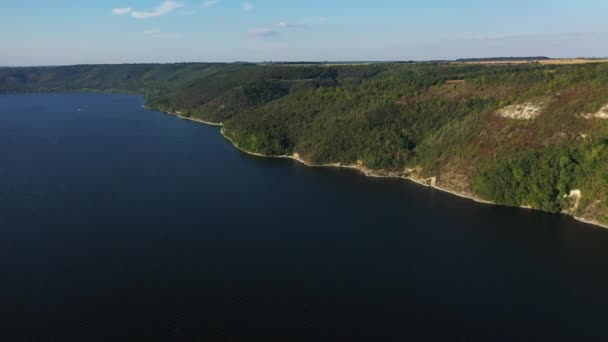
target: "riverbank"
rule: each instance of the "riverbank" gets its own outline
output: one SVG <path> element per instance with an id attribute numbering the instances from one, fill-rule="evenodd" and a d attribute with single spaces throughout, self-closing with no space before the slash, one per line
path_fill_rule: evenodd
<path id="1" fill-rule="evenodd" d="M 501 205 L 496 203 L 482 199 L 472 195 L 463 193 L 440 186 L 436 185 L 434 178 L 428 179 L 419 178 L 409 175 L 404 175 L 392 173 L 388 173 L 367 168 L 361 165 L 344 165 L 340 163 L 316 164 L 311 163 L 303 159 L 296 152 L 292 155 L 287 155 L 271 156 L 249 151 L 242 148 L 232 139 L 225 134 L 224 128 L 220 128 L 221 135 L 233 145 L 238 150 L 246 154 L 262 158 L 288 159 L 296 161 L 308 167 L 321 167 L 325 168 L 332 167 L 349 169 L 357 171 L 368 177 L 379 178 L 401 179 L 413 182 L 423 186 L 432 188 L 462 198 L 474 201 L 481 204 L 494 205 Z M 222 127 L 224 123 L 216 123 L 198 119 L 185 117 L 178 111 L 174 113 L 170 112 L 162 112 L 171 115 L 176 116 L 182 119 L 196 122 L 212 126 L 216 126 Z M 608 229 L 608 225 L 595 220 L 579 217 L 565 213 L 561 215 L 566 215 L 571 217 L 580 222 Z M 519 206 L 520 209 L 539 210 L 526 206 Z M 153 110 L 155 109 L 143 106 L 147 109 Z"/>
<path id="2" fill-rule="evenodd" d="M 166 114 L 175 116 L 181 119 L 200 123 L 212 126 L 216 126 L 219 127 L 223 126 L 223 123 L 218 123 L 207 121 L 200 119 L 192 118 L 184 116 L 181 112 L 177 111 L 178 112 L 170 112 L 162 111 L 143 105 L 142 108 L 149 110 L 159 111 Z"/>
<path id="3" fill-rule="evenodd" d="M 303 159 L 297 154 L 291 155 L 270 156 L 245 150 L 239 146 L 229 137 L 225 133 L 223 129 L 221 131 L 222 136 L 230 142 L 235 148 L 244 153 L 254 156 L 264 158 L 271 158 L 290 159 L 298 162 L 310 167 L 322 167 L 326 168 L 331 167 L 350 169 L 357 171 L 368 177 L 377 178 L 404 179 L 423 186 L 428 187 L 460 197 L 471 200 L 481 204 L 498 205 L 490 201 L 484 200 L 477 197 L 457 192 L 437 185 L 430 179 L 425 179 L 391 173 L 387 174 L 358 165 L 345 165 L 340 163 L 314 164 Z"/>

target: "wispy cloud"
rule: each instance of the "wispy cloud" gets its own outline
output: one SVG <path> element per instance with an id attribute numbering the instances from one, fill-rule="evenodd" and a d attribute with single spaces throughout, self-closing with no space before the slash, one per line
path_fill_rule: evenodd
<path id="1" fill-rule="evenodd" d="M 304 28 L 308 26 L 309 25 L 302 23 L 292 23 L 285 21 L 281 21 L 276 24 L 276 28 L 277 27 L 281 29 L 285 29 Z"/>
<path id="2" fill-rule="evenodd" d="M 118 15 L 130 14 L 132 18 L 139 19 L 143 19 L 162 16 L 163 15 L 171 12 L 176 9 L 185 6 L 181 3 L 176 1 L 169 0 L 163 2 L 151 11 L 136 11 L 131 8 L 114 8 L 112 11 L 113 14 Z"/>
<path id="3" fill-rule="evenodd" d="M 201 7 L 206 8 L 212 7 L 216 5 L 219 1 L 217 0 L 205 0 L 201 5 Z"/>
<path id="4" fill-rule="evenodd" d="M 279 34 L 279 31 L 275 29 L 267 27 L 261 27 L 259 28 L 253 28 L 247 31 L 247 36 L 252 37 L 267 37 L 274 36 Z"/>
<path id="5" fill-rule="evenodd" d="M 151 37 L 155 38 L 166 39 L 172 39 L 179 38 L 179 35 L 174 33 L 165 33 L 163 32 L 159 29 L 151 29 L 153 30 L 148 30 L 144 31 L 144 34 Z"/>
<path id="6" fill-rule="evenodd" d="M 246 2 L 247 3 L 243 3 L 242 7 L 242 11 L 247 12 L 248 12 L 254 9 L 254 5 L 252 3 Z"/>
<path id="7" fill-rule="evenodd" d="M 247 31 L 246 35 L 250 37 L 258 37 L 256 38 L 264 37 L 268 37 L 278 35 L 283 31 L 290 29 L 301 28 L 305 28 L 308 26 L 305 24 L 296 24 L 290 23 L 286 21 L 280 21 L 280 22 L 273 24 L 261 27 L 253 28 Z"/>
<path id="8" fill-rule="evenodd" d="M 602 36 L 608 34 L 605 32 L 566 32 L 562 33 L 538 33 L 516 34 L 507 34 L 487 35 L 471 37 L 447 39 L 446 41 L 453 42 L 472 42 L 495 41 L 520 40 L 547 40 L 590 37 L 597 36 Z"/>
<path id="9" fill-rule="evenodd" d="M 132 10 L 132 8 L 114 8 L 113 10 L 112 8 L 112 13 L 116 15 L 122 15 L 130 13 Z"/>

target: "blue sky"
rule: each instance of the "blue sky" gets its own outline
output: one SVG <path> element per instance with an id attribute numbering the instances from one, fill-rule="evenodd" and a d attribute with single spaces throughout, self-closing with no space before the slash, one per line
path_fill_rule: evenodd
<path id="1" fill-rule="evenodd" d="M 344 60 L 417 60 L 474 57 L 540 55 L 559 57 L 593 56 L 608 56 L 608 2 L 604 0 L 413 0 L 176 0 L 86 0 L 0 0 L 0 65 L 50 65 L 94 63 L 213 61 Z"/>

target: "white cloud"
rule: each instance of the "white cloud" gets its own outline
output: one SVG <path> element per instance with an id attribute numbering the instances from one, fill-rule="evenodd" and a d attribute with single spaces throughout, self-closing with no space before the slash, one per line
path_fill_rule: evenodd
<path id="1" fill-rule="evenodd" d="M 264 27 L 260 27 L 262 28 L 254 28 L 247 31 L 247 36 L 252 37 L 267 37 L 276 35 L 280 34 L 278 33 L 280 32 L 272 28 Z"/>
<path id="2" fill-rule="evenodd" d="M 262 27 L 253 28 L 247 31 L 246 35 L 250 37 L 259 38 L 268 37 L 278 35 L 282 32 L 286 30 L 300 28 L 305 28 L 308 26 L 304 24 L 293 24 L 286 21 L 282 21 L 277 23 L 269 25 Z"/>
<path id="3" fill-rule="evenodd" d="M 276 27 L 280 28 L 281 29 L 288 29 L 301 28 L 305 28 L 309 25 L 305 24 L 299 23 L 292 23 L 284 21 L 283 21 L 276 23 Z"/>
<path id="4" fill-rule="evenodd" d="M 114 8 L 113 10 L 112 8 L 112 13 L 116 15 L 122 15 L 130 13 L 132 10 L 132 8 Z"/>
<path id="5" fill-rule="evenodd" d="M 148 30 L 144 31 L 144 34 L 151 37 L 165 39 L 172 39 L 179 38 L 179 35 L 172 33 L 164 33 L 159 29 L 151 29 L 153 30 Z"/>
<path id="6" fill-rule="evenodd" d="M 243 11 L 247 12 L 252 10 L 254 9 L 254 5 L 248 2 L 244 3 L 243 3 L 242 7 L 242 11 Z"/>
<path id="7" fill-rule="evenodd" d="M 218 3 L 218 0 L 205 0 L 201 5 L 201 7 L 206 8 L 208 8 L 214 6 Z"/>
<path id="8" fill-rule="evenodd" d="M 154 17 L 158 17 L 165 14 L 169 13 L 178 8 L 183 7 L 183 3 L 169 0 L 171 1 L 165 1 L 161 4 L 151 11 L 131 11 L 131 17 L 138 19 L 144 19 Z"/>
<path id="9" fill-rule="evenodd" d="M 606 32 L 565 32 L 561 33 L 544 33 L 510 34 L 485 35 L 479 36 L 460 38 L 447 39 L 447 41 L 454 42 L 472 42 L 495 41 L 520 40 L 547 40 L 564 39 L 569 38 L 574 39 L 606 35 Z"/>

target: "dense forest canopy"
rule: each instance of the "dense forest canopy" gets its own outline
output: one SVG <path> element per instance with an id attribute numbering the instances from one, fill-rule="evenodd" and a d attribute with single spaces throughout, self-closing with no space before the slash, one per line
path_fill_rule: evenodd
<path id="1" fill-rule="evenodd" d="M 224 133 L 240 147 L 249 151 L 271 155 L 298 155 L 312 163 L 356 164 L 373 170 L 423 179 L 434 178 L 439 186 L 507 205 L 528 206 L 551 212 L 567 212 L 586 218 L 608 223 L 608 113 L 602 114 L 608 102 L 608 64 L 596 63 L 581 65 L 546 65 L 534 64 L 500 65 L 425 63 L 331 64 L 253 64 L 249 63 L 217 64 L 186 63 L 182 64 L 86 65 L 62 67 L 0 68 L 0 92 L 45 92 L 86 91 L 127 92 L 144 94 L 148 107 L 213 122 L 224 123 Z"/>

